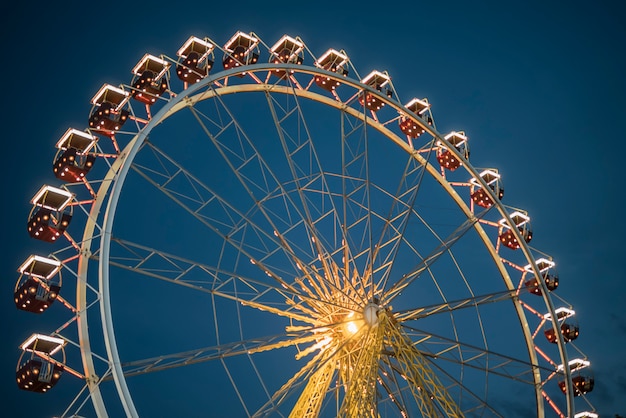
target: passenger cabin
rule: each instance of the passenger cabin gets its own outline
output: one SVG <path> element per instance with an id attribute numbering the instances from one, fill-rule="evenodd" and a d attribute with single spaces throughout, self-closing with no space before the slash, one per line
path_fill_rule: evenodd
<path id="1" fill-rule="evenodd" d="M 426 98 L 422 99 L 413 98 L 410 102 L 405 105 L 406 109 L 412 112 L 424 121 L 426 125 L 432 126 L 433 122 L 432 118 L 429 112 L 430 106 Z M 407 115 L 402 115 L 399 120 L 399 126 L 401 131 L 407 136 L 413 139 L 417 138 L 425 132 L 425 129 L 411 117 Z"/>
<path id="2" fill-rule="evenodd" d="M 360 81 L 362 83 L 371 87 L 380 92 L 382 91 L 384 87 L 388 87 L 390 82 L 390 77 L 385 73 L 377 71 L 373 71 Z M 384 103 L 378 96 L 367 91 L 363 91 L 359 96 L 359 101 L 361 105 L 373 112 L 379 111 L 384 105 Z M 385 89 L 387 97 L 392 97 L 392 91 L 388 88 Z"/>
<path id="3" fill-rule="evenodd" d="M 133 88 L 132 97 L 137 100 L 149 106 L 155 103 L 158 98 L 168 89 L 168 82 L 167 77 L 170 63 L 159 58 L 146 53 L 143 57 L 132 70 L 134 76 L 131 84 Z"/>
<path id="4" fill-rule="evenodd" d="M 60 276 L 59 271 L 62 265 L 59 261 L 34 255 L 31 255 L 18 269 L 20 276 L 16 283 L 14 294 L 14 301 L 18 309 L 39 314 L 43 312 L 56 300 L 61 288 Z"/>
<path id="5" fill-rule="evenodd" d="M 34 334 L 20 346 L 23 351 L 16 370 L 16 382 L 19 388 L 23 390 L 42 393 L 46 392 L 56 385 L 64 370 L 63 364 L 53 359 L 53 355 L 62 349 L 65 343 L 64 339 L 38 334 Z"/>
<path id="6" fill-rule="evenodd" d="M 441 167 L 450 171 L 454 171 L 462 165 L 462 161 L 448 148 L 448 146 L 441 141 L 437 141 L 437 159 Z M 458 132 L 454 131 L 444 137 L 445 140 L 460 153 L 463 158 L 468 159 L 469 157 L 468 138 L 462 130 Z"/>
<path id="7" fill-rule="evenodd" d="M 484 189 L 480 182 L 473 178 L 470 181 L 471 187 L 470 192 L 470 196 L 474 204 L 485 208 L 491 207 L 494 203 L 494 202 L 488 191 Z M 504 195 L 504 189 L 501 183 L 501 178 L 497 171 L 493 169 L 488 169 L 481 172 L 480 176 L 487 185 L 500 201 Z"/>
<path id="8" fill-rule="evenodd" d="M 554 270 L 555 263 L 544 258 L 540 258 L 536 260 L 537 269 L 538 268 L 548 290 L 552 291 L 556 290 L 559 284 L 559 280 L 558 276 Z M 525 287 L 533 294 L 538 295 L 542 295 L 541 285 L 537 277 L 535 276 L 531 264 L 525 266 L 525 273 L 534 276 L 525 282 Z"/>
<path id="9" fill-rule="evenodd" d="M 87 133 L 74 129 L 69 128 L 57 143 L 56 146 L 58 150 L 53 167 L 53 172 L 58 179 L 70 182 L 80 182 L 92 168 L 96 158 L 95 155 L 89 153 L 97 141 L 96 137 Z"/>
<path id="10" fill-rule="evenodd" d="M 580 371 L 587 368 L 591 365 L 589 361 L 581 359 L 574 359 L 568 362 L 568 365 L 571 372 L 574 396 L 580 396 L 592 391 L 594 387 L 594 379 L 588 374 L 583 373 Z M 567 392 L 566 382 L 563 380 L 558 383 L 560 388 L 564 394 Z M 557 371 L 563 371 L 564 369 L 562 364 L 558 366 Z"/>
<path id="11" fill-rule="evenodd" d="M 571 323 L 571 318 L 575 315 L 575 311 L 571 309 L 563 307 L 555 309 L 556 318 L 559 324 L 559 328 L 565 343 L 575 340 L 579 334 L 579 327 L 576 325 Z M 543 318 L 550 323 L 544 333 L 544 334 L 549 342 L 553 343 L 557 343 L 558 339 L 555 330 L 551 324 L 552 316 L 550 313 L 546 313 Z"/>
<path id="12" fill-rule="evenodd" d="M 574 396 L 578 397 L 592 391 L 594 387 L 594 379 L 591 377 L 578 375 L 572 377 L 572 381 L 574 388 Z M 559 386 L 563 393 L 566 393 L 566 389 L 565 380 L 559 382 Z"/>
<path id="13" fill-rule="evenodd" d="M 334 49 L 329 49 L 315 62 L 315 66 L 322 69 L 340 74 L 344 76 L 348 76 L 348 69 L 346 68 L 348 61 L 347 55 Z M 327 76 L 319 75 L 315 75 L 315 83 L 320 87 L 330 92 L 334 91 L 340 84 L 340 82 Z"/>
<path id="14" fill-rule="evenodd" d="M 129 100 L 130 94 L 122 89 L 106 84 L 104 84 L 92 99 L 91 101 L 94 106 L 89 119 L 89 127 L 96 132 L 111 137 L 122 127 L 129 117 L 129 112 L 123 108 Z"/>
<path id="15" fill-rule="evenodd" d="M 559 328 L 565 343 L 572 341 L 578 338 L 579 334 L 579 326 L 571 324 L 564 321 L 560 324 Z M 543 332 L 547 340 L 551 343 L 557 343 L 558 339 L 554 328 L 550 327 Z"/>
<path id="16" fill-rule="evenodd" d="M 274 44 L 270 49 L 271 56 L 270 59 L 273 64 L 294 64 L 301 65 L 303 62 L 304 56 L 303 58 L 304 44 L 299 38 L 294 38 L 285 34 L 281 39 Z M 271 72 L 280 78 L 284 78 L 287 74 L 287 71 L 276 69 Z M 293 74 L 293 70 L 288 73 Z"/>
<path id="17" fill-rule="evenodd" d="M 528 243 L 532 240 L 532 231 L 530 223 L 530 218 L 526 214 L 516 211 L 510 214 L 510 217 L 513 223 L 525 242 Z M 502 227 L 499 237 L 500 242 L 509 248 L 514 250 L 520 248 L 521 245 L 516 236 L 511 226 L 509 225 L 507 220 L 503 218 L 499 223 Z"/>
<path id="18" fill-rule="evenodd" d="M 206 77 L 209 73 L 213 66 L 214 62 L 211 58 L 214 50 L 214 45 L 207 41 L 191 36 L 176 53 L 179 58 L 177 66 L 177 75 L 180 80 L 188 84 L 194 84 Z"/>
<path id="19" fill-rule="evenodd" d="M 30 237 L 48 242 L 53 242 L 66 230 L 72 218 L 71 209 L 68 205 L 74 196 L 66 190 L 44 185 L 36 194 L 31 201 L 33 208 L 29 217 L 27 227 Z"/>
<path id="20" fill-rule="evenodd" d="M 258 62 L 259 56 L 258 47 L 260 40 L 254 36 L 239 31 L 225 44 L 224 48 L 225 54 L 223 60 L 223 66 L 225 70 L 230 69 L 244 65 L 250 65 Z"/>

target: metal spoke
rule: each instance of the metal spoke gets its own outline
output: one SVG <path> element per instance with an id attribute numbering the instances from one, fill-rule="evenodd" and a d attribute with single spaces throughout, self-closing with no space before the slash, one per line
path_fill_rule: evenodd
<path id="1" fill-rule="evenodd" d="M 416 340 L 415 347 L 420 346 L 423 356 L 434 359 L 440 359 L 479 370 L 487 371 L 488 373 L 530 385 L 534 383 L 532 379 L 533 369 L 540 369 L 551 374 L 555 369 L 532 364 L 526 360 L 518 359 L 502 353 L 495 352 L 489 349 L 421 330 L 403 323 L 402 328 Z M 460 350 L 467 353 L 464 358 L 455 358 L 450 353 L 454 350 Z M 508 368 L 515 368 L 522 372 L 508 372 Z M 490 362 L 495 364 L 488 367 Z M 527 380 L 522 378 L 527 375 Z M 432 350 L 429 345 L 433 346 Z"/>
<path id="2" fill-rule="evenodd" d="M 244 305 L 303 322 L 317 324 L 308 314 L 312 312 L 300 303 L 291 302 L 297 299 L 313 306 L 323 303 L 326 307 L 342 308 L 342 306 L 329 301 L 323 300 L 311 293 L 300 292 L 295 287 L 287 289 L 225 270 L 179 257 L 125 241 L 114 239 L 114 241 L 130 249 L 147 251 L 146 255 L 139 256 L 135 255 L 133 259 L 133 265 L 129 265 L 131 259 L 126 257 L 119 261 L 114 258 L 110 260 L 110 265 L 131 271 L 149 277 L 234 301 Z M 280 309 L 267 303 L 262 302 L 264 296 L 271 293 L 281 298 L 286 309 Z M 157 258 L 171 269 L 167 270 L 161 268 L 156 269 L 147 267 L 147 260 Z M 227 284 L 241 282 L 249 291 L 247 292 L 225 290 Z M 205 285 L 199 277 L 192 280 L 184 278 L 190 274 L 198 272 L 208 278 Z M 302 313 L 294 312 L 296 309 Z"/>
<path id="3" fill-rule="evenodd" d="M 330 202 L 329 214 L 336 222 L 338 213 L 331 195 L 325 173 L 321 166 L 311 135 L 298 100 L 295 98 L 295 108 L 286 115 L 283 119 L 279 119 L 274 98 L 267 92 L 266 97 L 283 151 L 296 186 L 299 198 L 302 205 L 302 212 L 306 220 L 307 229 L 314 239 L 314 243 L 317 253 L 322 256 L 320 260 L 327 277 L 332 277 L 343 271 L 338 268 L 332 258 L 333 253 L 326 249 L 322 238 L 316 229 L 310 206 L 304 193 L 308 186 L 303 184 L 297 172 L 303 170 L 294 159 L 294 154 L 309 151 L 309 165 L 315 165 L 318 169 L 318 174 L 322 184 L 320 194 L 327 195 Z M 294 114 L 304 127 L 305 140 L 301 141 L 298 135 L 294 150 L 290 149 L 287 137 L 288 133 L 283 126 L 282 120 Z M 343 280 L 338 283 L 336 287 L 343 288 L 342 284 L 348 284 L 352 289 L 351 294 L 359 295 L 349 279 L 349 269 L 345 269 Z M 347 238 L 344 232 L 341 241 L 346 242 Z M 290 135 L 291 142 L 295 141 Z M 326 217 L 324 213 L 320 218 Z M 313 175 L 312 173 L 304 179 Z"/>
<path id="4" fill-rule="evenodd" d="M 405 242 L 405 236 L 411 217 L 414 213 L 414 208 L 426 169 L 417 163 L 411 155 L 408 160 L 394 198 L 392 206 L 389 210 L 389 214 L 385 220 L 384 226 L 379 239 L 372 256 L 372 265 L 376 262 L 377 258 L 382 254 L 382 250 L 391 244 L 391 247 L 387 251 L 387 255 L 381 262 L 377 269 L 384 270 L 378 282 L 381 289 L 385 289 L 394 264 L 393 262 L 403 242 Z M 418 179 L 410 186 L 406 184 L 410 179 L 410 175 L 417 173 Z M 406 207 L 394 215 L 394 211 L 402 207 Z M 392 237 L 385 243 L 385 237 L 388 234 Z M 407 202 L 402 201 L 403 196 L 407 198 Z M 394 226 L 397 222 L 399 226 Z M 391 228 L 392 233 L 388 233 Z"/>
<path id="5" fill-rule="evenodd" d="M 474 308 L 486 304 L 494 303 L 513 300 L 517 295 L 517 291 L 504 291 L 483 295 L 470 297 L 453 301 L 448 301 L 423 307 L 408 309 L 397 312 L 396 319 L 400 322 L 416 320 L 435 314 L 442 313 L 449 313 L 459 309 L 470 308 Z"/>
<path id="6" fill-rule="evenodd" d="M 200 192 L 192 199 L 180 194 L 167 188 L 169 182 L 159 182 L 151 177 L 149 172 L 136 165 L 132 167 L 156 188 L 160 190 L 180 206 L 228 243 L 254 263 L 261 271 L 292 292 L 299 293 L 292 283 L 287 282 L 280 273 L 264 262 L 275 252 L 284 252 L 290 259 L 294 266 L 293 271 L 301 270 L 310 282 L 322 283 L 324 279 L 304 261 L 299 258 L 281 235 L 277 237 L 255 224 L 247 215 L 242 213 L 197 179 L 190 173 L 154 146 L 149 146 L 176 168 L 176 174 L 180 173 L 188 181 L 192 183 L 194 190 L 203 191 L 209 196 L 202 196 Z M 258 236 L 274 246 L 274 249 L 266 249 L 256 248 L 246 245 L 244 241 L 236 241 L 234 232 L 244 227 L 251 227 Z M 352 299 L 354 292 L 347 293 L 337 284 L 330 281 L 324 283 L 348 299 Z M 216 220 L 203 215 L 209 208 L 225 214 L 226 220 Z M 225 233 L 220 230 L 220 225 L 230 228 L 229 232 Z M 330 271 L 325 270 L 326 277 L 331 276 Z"/>
<path id="7" fill-rule="evenodd" d="M 242 175 L 240 168 L 254 158 L 259 166 L 266 182 L 268 177 L 272 179 L 276 187 L 298 213 L 311 237 L 311 241 L 321 263 L 325 277 L 333 277 L 333 270 L 326 257 L 329 252 L 322 245 L 322 241 L 319 237 L 310 214 L 299 212 L 296 205 L 291 198 L 291 193 L 284 189 L 284 183 L 280 181 L 276 175 L 265 161 L 241 126 L 237 122 L 225 103 L 217 96 L 220 103 L 231 119 L 231 123 L 235 126 L 238 135 L 242 137 L 246 145 L 252 150 L 251 155 L 244 159 L 244 164 L 238 167 L 226 152 L 218 137 L 212 133 L 204 122 L 199 112 L 191 108 L 192 112 L 206 134 L 221 154 L 223 159 L 227 162 L 232 172 L 246 191 L 250 198 L 254 201 L 257 208 L 271 226 L 280 239 L 282 235 L 262 203 L 263 199 L 257 198 L 248 184 L 250 180 Z M 329 281 L 332 289 L 354 303 L 354 293 L 345 292 L 344 288 Z M 293 251 L 289 251 L 290 245 L 284 238 L 280 243 L 291 257 L 296 258 Z M 297 258 L 294 265 L 301 267 L 307 265 Z"/>
<path id="8" fill-rule="evenodd" d="M 177 367 L 188 366 L 199 363 L 215 360 L 221 360 L 230 357 L 253 354 L 271 350 L 281 349 L 299 344 L 309 343 L 315 341 L 316 336 L 309 333 L 301 332 L 300 336 L 296 336 L 283 334 L 230 343 L 177 353 L 128 362 L 122 364 L 125 376 L 131 376 L 148 373 L 152 373 Z"/>
<path id="9" fill-rule="evenodd" d="M 431 417 L 440 415 L 447 416 L 462 416 L 461 410 L 426 360 L 423 354 L 414 348 L 413 342 L 397 325 L 392 323 L 388 328 L 387 338 L 391 347 L 392 354 L 397 362 L 402 373 L 413 383 L 410 388 L 422 414 Z"/>
<path id="10" fill-rule="evenodd" d="M 402 275 L 385 293 L 386 297 L 385 302 L 389 303 L 426 270 L 444 254 L 450 251 L 451 247 L 463 237 L 467 232 L 473 228 L 480 219 L 488 211 L 484 210 L 479 216 L 470 217 L 460 225 L 428 255 L 422 259 L 420 263 L 408 272 Z"/>

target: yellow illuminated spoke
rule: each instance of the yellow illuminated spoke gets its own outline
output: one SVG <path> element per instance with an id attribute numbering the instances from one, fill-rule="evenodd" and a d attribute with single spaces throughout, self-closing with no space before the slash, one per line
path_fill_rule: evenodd
<path id="1" fill-rule="evenodd" d="M 349 364 L 342 364 L 346 390 L 345 398 L 340 412 L 340 416 L 353 417 L 377 416 L 376 399 L 377 391 L 376 389 L 379 365 L 384 333 L 388 321 L 384 319 L 373 328 L 361 327 L 361 334 L 355 342 L 359 349 L 350 356 L 355 360 Z"/>
<path id="2" fill-rule="evenodd" d="M 306 386 L 289 416 L 291 418 L 313 418 L 318 417 L 324 400 L 329 388 L 336 370 L 336 364 L 332 361 L 325 361 L 323 365 L 310 377 Z"/>
<path id="3" fill-rule="evenodd" d="M 297 321 L 308 323 L 314 326 L 319 326 L 322 324 L 313 318 L 298 314 L 294 312 L 282 309 L 259 302 L 247 300 L 237 296 L 217 291 L 213 291 L 212 294 L 231 300 L 238 302 L 244 306 L 248 306 L 254 308 L 280 316 L 288 318 Z"/>
<path id="4" fill-rule="evenodd" d="M 442 411 L 444 416 L 453 417 L 461 417 L 463 414 L 428 363 L 425 357 L 416 349 L 411 340 L 396 323 L 388 327 L 386 335 L 388 342 L 392 348 L 392 352 L 403 374 L 409 382 L 411 392 L 423 415 L 428 417 L 439 416 L 438 411 Z"/>
<path id="5" fill-rule="evenodd" d="M 277 407 L 288 398 L 290 394 L 303 384 L 304 379 L 310 378 L 313 375 L 320 369 L 326 366 L 329 361 L 334 368 L 332 357 L 337 353 L 337 349 L 326 344 L 322 348 L 316 355 L 284 384 L 277 390 L 269 401 L 254 414 L 255 417 L 260 416 L 265 416 L 271 410 Z M 324 399 L 319 399 L 320 403 Z M 307 412 L 306 409 L 301 412 Z"/>

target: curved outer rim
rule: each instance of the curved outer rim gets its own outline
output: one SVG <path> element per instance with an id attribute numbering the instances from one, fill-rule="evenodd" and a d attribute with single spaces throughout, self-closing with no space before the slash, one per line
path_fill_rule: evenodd
<path id="1" fill-rule="evenodd" d="M 242 92 L 265 91 L 287 94 L 295 94 L 347 112 L 362 117 L 363 113 L 331 97 L 313 92 L 280 85 L 258 83 L 242 84 L 216 88 L 207 88 L 217 81 L 242 73 L 265 72 L 272 69 L 292 70 L 296 73 L 325 76 L 356 89 L 372 94 L 399 113 L 409 116 L 429 134 L 446 145 L 463 164 L 466 170 L 491 196 L 498 211 L 509 223 L 513 224 L 507 211 L 471 164 L 452 147 L 444 137 L 405 108 L 374 89 L 357 81 L 320 68 L 291 64 L 263 63 L 221 71 L 202 80 L 170 99 L 132 139 L 120 154 L 109 170 L 95 198 L 85 227 L 79 260 L 77 290 L 78 330 L 84 371 L 94 407 L 99 417 L 108 416 L 99 387 L 99 379 L 95 371 L 87 321 L 87 271 L 94 231 L 103 203 L 109 197 L 103 220 L 102 236 L 100 241 L 99 280 L 101 317 L 106 348 L 111 364 L 111 371 L 127 416 L 138 417 L 137 413 L 125 380 L 118 355 L 112 318 L 109 292 L 108 258 L 112 226 L 120 193 L 131 163 L 143 142 L 154 127 L 183 108 L 216 96 Z M 449 194 L 468 218 L 473 219 L 474 215 L 456 191 L 438 171 L 396 134 L 370 117 L 366 116 L 367 123 L 417 159 Z M 474 227 L 494 260 L 508 289 L 515 289 L 507 270 L 480 223 L 476 222 Z M 559 352 L 563 364 L 568 364 L 568 359 L 564 341 L 560 332 L 552 301 L 545 283 L 540 281 L 545 304 L 552 316 L 552 326 L 557 331 Z M 515 298 L 514 303 L 526 342 L 531 364 L 538 364 L 532 336 L 523 308 Z M 543 398 L 541 391 L 541 377 L 538 368 L 534 367 L 533 374 L 535 385 L 537 416 L 542 418 L 545 414 Z M 521 249 L 536 276 L 541 275 L 529 247 L 516 228 L 512 229 L 521 245 Z M 567 415 L 572 416 L 574 410 L 570 371 L 566 366 L 564 370 L 567 387 Z"/>

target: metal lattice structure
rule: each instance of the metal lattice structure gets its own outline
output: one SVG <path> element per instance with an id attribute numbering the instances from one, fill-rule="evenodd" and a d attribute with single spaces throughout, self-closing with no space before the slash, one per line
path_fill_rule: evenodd
<path id="1" fill-rule="evenodd" d="M 14 296 L 17 307 L 40 314 L 52 306 L 61 326 L 25 341 L 16 376 L 21 389 L 42 392 L 72 381 L 84 385 L 61 416 L 137 416 L 156 404 L 164 412 L 168 402 L 141 393 L 159 391 L 177 400 L 176 408 L 188 406 L 184 398 L 206 398 L 217 416 L 362 417 L 507 416 L 511 402 L 538 416 L 595 417 L 586 394 L 594 388 L 588 361 L 572 342 L 579 334 L 572 307 L 554 294 L 559 282 L 554 260 L 529 245 L 533 235 L 528 212 L 505 205 L 502 180 L 496 168 L 479 169 L 469 162 L 469 136 L 463 131 L 438 133 L 429 100 L 414 98 L 403 105 L 387 71 L 373 71 L 362 78 L 345 51 L 331 49 L 316 57 L 299 37 L 285 36 L 269 47 L 256 34 L 238 32 L 222 46 L 208 38 L 189 37 L 174 56 L 146 54 L 133 68 L 129 85 L 104 85 L 94 96 L 86 130 L 70 128 L 58 142 L 53 171 L 62 186 L 43 186 L 35 196 L 28 226 L 30 235 L 55 247 L 47 256 L 34 255 L 22 264 Z M 170 415 L 193 415 L 179 408 Z M 215 58 L 222 58 L 223 69 L 216 69 Z M 45 369 L 47 382 L 35 376 Z M 63 371 L 75 376 L 60 380 Z"/>

